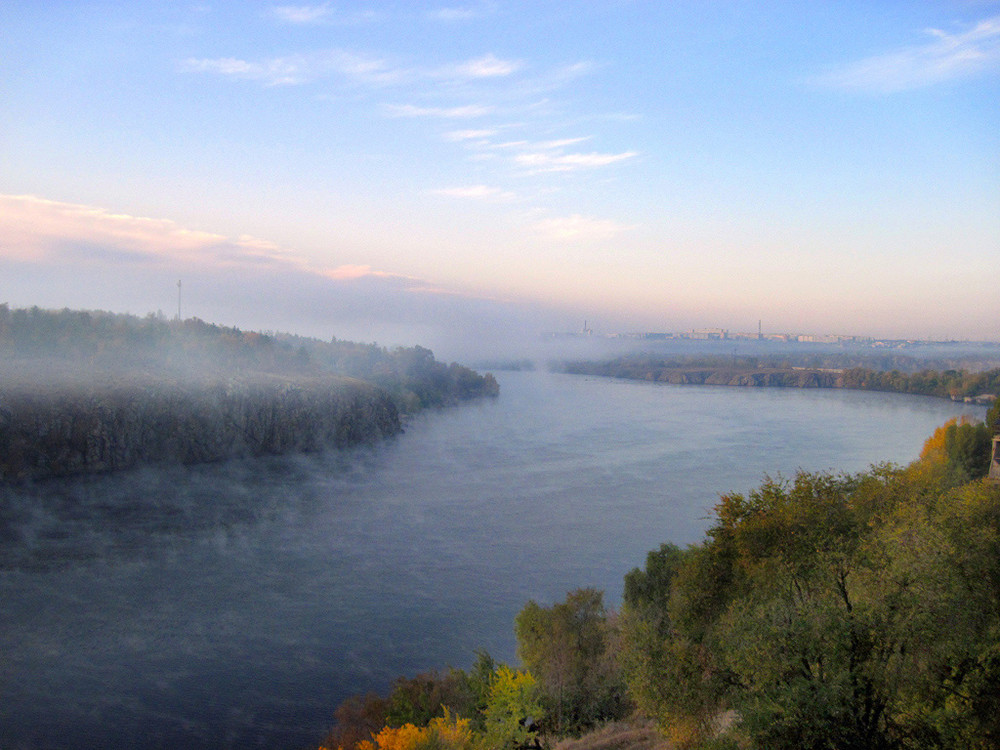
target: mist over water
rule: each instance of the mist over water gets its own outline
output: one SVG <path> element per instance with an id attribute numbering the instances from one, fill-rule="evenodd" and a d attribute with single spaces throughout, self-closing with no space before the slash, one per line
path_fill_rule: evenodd
<path id="1" fill-rule="evenodd" d="M 0 490 L 0 747 L 302 747 L 319 742 L 339 701 L 351 693 L 386 689 L 395 676 L 451 665 L 467 668 L 480 648 L 503 660 L 514 660 L 513 616 L 530 597 L 549 604 L 580 585 L 601 587 L 612 605 L 620 601 L 622 576 L 662 542 L 691 543 L 701 539 L 719 492 L 750 490 L 766 473 L 791 475 L 798 469 L 859 471 L 878 461 L 910 462 L 935 427 L 958 413 L 982 417 L 983 408 L 924 398 L 860 392 L 681 387 L 537 373 L 500 373 L 501 398 L 423 415 L 408 425 L 406 433 L 372 450 L 192 467 L 169 467 Z"/>

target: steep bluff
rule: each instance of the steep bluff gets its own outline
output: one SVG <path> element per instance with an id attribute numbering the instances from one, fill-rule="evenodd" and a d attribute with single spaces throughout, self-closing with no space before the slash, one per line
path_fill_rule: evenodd
<path id="1" fill-rule="evenodd" d="M 308 378 L 257 377 L 253 379 L 175 383 L 146 380 L 95 386 L 5 384 L 0 390 L 0 480 L 32 479 L 113 471 L 153 462 L 200 463 L 239 457 L 314 451 L 374 442 L 400 432 L 400 417 L 394 402 L 384 391 L 356 379 L 331 376 Z"/>
<path id="2" fill-rule="evenodd" d="M 497 395 L 500 388 L 491 374 L 482 375 L 460 364 L 438 362 L 430 350 L 419 346 L 393 348 L 332 339 L 328 341 L 282 333 L 248 332 L 191 319 L 169 321 L 159 315 L 137 316 L 96 311 L 14 309 L 0 303 L 0 481 L 107 472 L 153 462 L 200 463 L 236 457 L 308 452 L 372 442 L 400 432 L 401 414 Z"/>

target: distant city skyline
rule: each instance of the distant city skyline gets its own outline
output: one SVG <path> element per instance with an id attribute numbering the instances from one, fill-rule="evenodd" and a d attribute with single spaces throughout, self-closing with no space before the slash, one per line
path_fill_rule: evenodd
<path id="1" fill-rule="evenodd" d="M 545 333 L 547 337 L 556 338 L 570 336 L 574 337 L 621 338 L 665 337 L 674 339 L 740 341 L 752 340 L 767 341 L 781 341 L 801 343 L 864 343 L 868 344 L 891 343 L 936 344 L 967 343 L 977 343 L 1000 344 L 1000 337 L 985 339 L 960 339 L 946 338 L 940 339 L 924 336 L 897 338 L 847 333 L 832 333 L 796 331 L 766 331 L 761 327 L 757 331 L 743 330 L 733 330 L 715 327 L 702 327 L 679 331 L 661 330 L 598 331 L 586 322 L 583 327 L 575 331 L 552 331 Z"/>
<path id="2" fill-rule="evenodd" d="M 222 324 L 461 350 L 568 329 L 586 318 L 607 330 L 683 331 L 706 325 L 750 331 L 760 318 L 771 331 L 850 331 L 853 335 L 900 339 L 996 340 L 1000 334 L 1000 1 L 775 3 L 481 2 L 404 4 L 359 2 L 35 3 L 16 0 L 0 6 L 5 48 L 0 67 L 0 303 L 172 314 L 183 279 L 183 313 Z"/>

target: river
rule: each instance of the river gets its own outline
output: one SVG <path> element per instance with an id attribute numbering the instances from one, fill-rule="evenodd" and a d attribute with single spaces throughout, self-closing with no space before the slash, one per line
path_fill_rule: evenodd
<path id="1" fill-rule="evenodd" d="M 0 490 L 0 748 L 316 747 L 341 700 L 351 693 L 386 689 L 394 677 L 447 666 L 468 667 L 480 648 L 502 660 L 514 661 L 513 617 L 528 599 L 550 604 L 575 587 L 597 586 L 613 606 L 620 601 L 623 575 L 663 541 L 685 544 L 700 541 L 719 493 L 749 490 L 767 474 L 791 476 L 797 469 L 859 471 L 878 461 L 910 462 L 934 428 L 956 414 L 984 415 L 983 408 L 920 397 L 839 391 L 682 387 L 533 372 L 499 374 L 501 398 L 423 415 L 409 423 L 406 433 L 372 450 L 206 466 L 145 469 L 118 475 Z"/>

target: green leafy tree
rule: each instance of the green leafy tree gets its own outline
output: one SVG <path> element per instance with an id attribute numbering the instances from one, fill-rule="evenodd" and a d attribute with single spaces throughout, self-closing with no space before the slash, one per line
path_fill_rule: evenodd
<path id="1" fill-rule="evenodd" d="M 698 747 L 715 735 L 718 719 L 730 708 L 740 720 L 729 733 L 745 747 L 904 750 L 926 748 L 985 750 L 1000 743 L 1000 518 L 1000 487 L 980 481 L 955 486 L 947 450 L 948 429 L 941 429 L 920 461 L 905 469 L 879 466 L 858 477 L 800 473 L 791 481 L 769 479 L 751 493 L 723 495 L 706 542 L 681 554 L 666 547 L 650 555 L 646 571 L 630 573 L 624 623 L 627 674 L 640 708 L 657 719 L 677 746 Z"/>
<path id="2" fill-rule="evenodd" d="M 487 652 L 482 650 L 476 652 L 477 658 L 468 672 L 458 671 L 463 687 L 462 693 L 466 701 L 464 705 L 456 706 L 456 712 L 470 719 L 472 730 L 482 733 L 485 729 L 485 712 L 490 699 L 492 688 L 501 665 Z"/>
<path id="3" fill-rule="evenodd" d="M 986 476 L 988 472 L 992 445 L 992 437 L 989 426 L 985 423 L 964 419 L 960 420 L 953 418 L 937 429 L 925 443 L 920 457 L 929 464 L 936 464 L 949 485 L 955 486 Z"/>
<path id="4" fill-rule="evenodd" d="M 644 570 L 636 568 L 625 576 L 624 603 L 621 621 L 622 641 L 621 658 L 630 696 L 644 714 L 656 719 L 671 743 L 680 748 L 691 747 L 710 737 L 714 718 L 722 709 L 719 671 L 712 667 L 712 655 L 704 646 L 706 612 L 719 610 L 712 600 L 720 596 L 719 583 L 732 579 L 729 566 L 714 553 L 718 550 L 698 547 L 682 551 L 674 545 L 665 544 L 648 554 Z M 672 609 L 678 615 L 679 624 L 675 624 L 671 616 Z"/>
<path id="5" fill-rule="evenodd" d="M 534 726 L 545 718 L 538 681 L 528 672 L 513 670 L 506 666 L 500 666 L 491 685 L 489 698 L 484 714 L 485 731 L 483 736 L 484 746 L 493 750 L 510 750 L 527 746 L 538 735 Z"/>
<path id="6" fill-rule="evenodd" d="M 445 673 L 433 672 L 423 673 L 411 678 L 399 677 L 395 680 L 389 699 L 386 721 L 388 726 L 398 727 L 408 723 L 420 727 L 426 726 L 433 718 L 442 717 L 447 710 L 464 714 L 471 701 L 467 693 L 467 685 L 464 674 L 455 669 Z"/>
<path id="7" fill-rule="evenodd" d="M 997 398 L 986 414 L 985 421 L 989 434 L 993 436 L 1000 434 L 1000 398 Z"/>
<path id="8" fill-rule="evenodd" d="M 931 746 L 980 750 L 1000 746 L 1000 505 L 1000 487 L 976 481 L 909 504 L 900 504 L 895 515 L 878 530 L 870 552 L 877 564 L 872 566 L 873 592 L 890 595 L 900 648 L 891 671 L 901 676 L 895 688 L 898 708 L 895 718 L 901 739 L 910 747 Z"/>
<path id="9" fill-rule="evenodd" d="M 604 605 L 602 592 L 588 588 L 571 591 L 563 601 L 545 609 L 531 600 L 516 617 L 515 624 L 519 656 L 532 673 L 537 675 L 543 690 L 553 729 L 558 732 L 578 731 L 599 721 L 622 717 L 628 710 L 623 680 L 612 645 L 614 637 Z"/>

